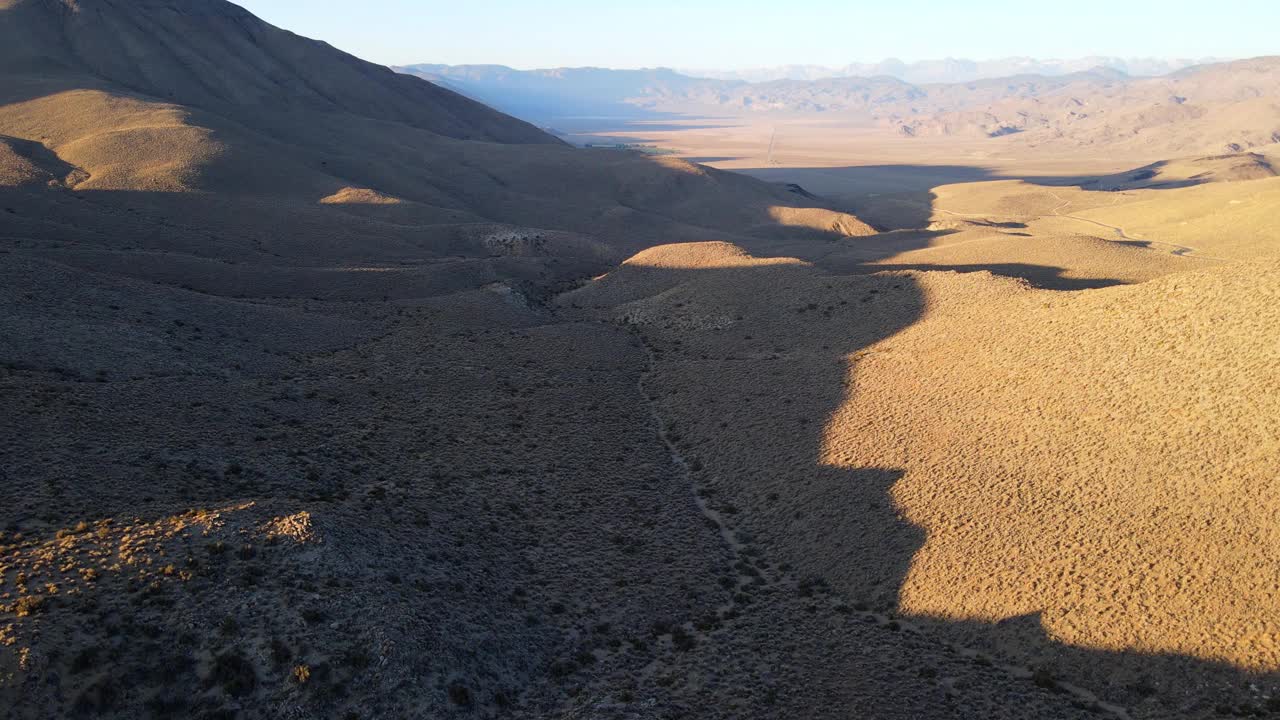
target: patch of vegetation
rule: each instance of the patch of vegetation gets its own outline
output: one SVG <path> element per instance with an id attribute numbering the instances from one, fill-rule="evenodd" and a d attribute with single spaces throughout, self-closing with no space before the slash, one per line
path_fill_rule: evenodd
<path id="1" fill-rule="evenodd" d="M 1060 689 L 1058 683 L 1049 671 L 1044 668 L 1037 668 L 1033 673 L 1031 679 L 1035 685 L 1042 688 L 1056 691 Z"/>
<path id="2" fill-rule="evenodd" d="M 123 698 L 119 681 L 111 677 L 104 677 L 84 689 L 75 699 L 73 708 L 76 713 L 81 715 L 92 716 L 100 715 L 113 709 Z"/>
<path id="3" fill-rule="evenodd" d="M 258 677 L 253 665 L 239 650 L 231 650 L 216 656 L 206 681 L 206 686 L 211 687 L 218 686 L 226 693 L 234 697 L 241 697 L 252 693 L 258 685 Z"/>
<path id="4" fill-rule="evenodd" d="M 21 618 L 33 615 L 46 609 L 48 604 L 46 596 L 41 595 L 27 595 L 18 599 L 14 605 L 14 611 L 17 617 Z"/>
<path id="5" fill-rule="evenodd" d="M 80 673 L 93 668 L 97 661 L 101 648 L 95 644 L 81 649 L 74 655 L 70 665 L 70 671 L 73 673 Z"/>
<path id="6" fill-rule="evenodd" d="M 447 691 L 450 702 L 457 707 L 465 709 L 470 709 L 474 706 L 474 701 L 471 690 L 462 682 L 455 680 L 449 684 Z"/>

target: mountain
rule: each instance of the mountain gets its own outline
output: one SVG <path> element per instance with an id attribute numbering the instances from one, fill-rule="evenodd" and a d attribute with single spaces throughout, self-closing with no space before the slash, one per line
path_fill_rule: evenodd
<path id="1" fill-rule="evenodd" d="M 1114 147 L 1136 150 L 1149 156 L 1171 157 L 1209 153 L 1232 153 L 1280 142 L 1280 58 L 1268 57 L 1188 68 L 1165 77 L 1136 79 L 1097 73 L 1059 77 L 1053 82 L 1012 83 L 1000 80 L 974 84 L 987 92 L 958 94 L 953 86 L 945 86 L 956 101 L 948 102 L 948 92 L 932 91 L 932 98 L 943 101 L 896 109 L 877 120 L 910 134 L 983 134 L 995 136 L 1025 133 L 1012 140 L 1033 147 Z"/>
<path id="2" fill-rule="evenodd" d="M 1135 58 L 1090 56 L 1071 59 L 1039 59 L 1028 57 L 1012 57 L 978 61 L 952 58 L 906 62 L 893 57 L 876 63 L 853 63 L 839 67 L 811 65 L 794 65 L 733 71 L 682 69 L 682 73 L 695 77 L 756 83 L 783 80 L 813 81 L 831 78 L 889 76 L 909 83 L 960 83 L 1025 74 L 1053 76 L 1083 72 L 1099 68 L 1113 70 L 1132 76 L 1156 76 L 1165 75 L 1191 66 L 1219 61 L 1212 58 L 1193 59 Z"/>
<path id="3" fill-rule="evenodd" d="M 554 142 L 539 131 L 431 84 L 418 82 L 333 49 L 325 43 L 303 38 L 263 23 L 238 6 L 223 2 L 148 0 L 128 3 L 60 2 L 33 0 L 6 0 L 6 23 L 0 27 L 0 61 L 7 67 L 40 70 L 51 76 L 89 75 L 114 85 L 168 101 L 214 111 L 240 120 L 253 116 L 298 113 L 350 113 L 376 120 L 398 122 L 448 137 L 513 142 Z"/>
<path id="4" fill-rule="evenodd" d="M 697 80 L 666 71 L 559 70 L 518 72 L 479 67 L 431 70 L 458 90 L 545 125 L 554 125 L 567 114 L 591 111 L 620 118 L 726 117 L 803 120 L 809 118 L 855 127 L 878 128 L 898 136 L 921 137 L 999 138 L 1019 135 L 1005 142 L 1037 147 L 1125 146 L 1158 157 L 1238 152 L 1279 141 L 1280 58 L 1262 58 L 1188 67 L 1160 77 L 1134 77 L 1105 64 L 1086 70 L 1060 74 L 1020 74 L 955 83 L 916 83 L 899 79 L 882 67 L 867 76 L 846 76 L 809 80 L 782 79 L 763 82 L 732 80 Z M 1010 71 L 1036 65 L 1012 62 L 1001 67 Z"/>

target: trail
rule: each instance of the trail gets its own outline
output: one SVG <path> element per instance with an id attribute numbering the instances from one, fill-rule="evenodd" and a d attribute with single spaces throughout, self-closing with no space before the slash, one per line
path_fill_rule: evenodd
<path id="1" fill-rule="evenodd" d="M 649 383 L 656 371 L 658 362 L 657 354 L 641 330 L 633 328 L 633 335 L 646 353 L 647 361 L 646 368 L 637 379 L 637 388 L 650 413 L 656 432 L 689 488 L 699 510 L 709 525 L 717 530 L 730 553 L 730 560 L 737 577 L 736 586 L 728 592 L 729 598 L 718 607 L 717 614 L 723 618 L 732 613 L 750 612 L 750 605 L 740 604 L 737 598 L 744 588 L 757 580 L 739 569 L 752 564 L 748 551 L 722 513 L 711 507 L 706 497 L 698 492 L 699 486 L 692 467 L 670 435 L 667 424 L 650 392 Z M 1032 680 L 1037 676 L 1029 667 L 1003 662 L 986 651 L 936 639 L 922 627 L 901 616 L 869 610 L 849 609 L 838 592 L 826 597 L 827 610 L 857 617 L 886 632 L 905 632 L 914 635 L 939 648 L 963 657 L 985 662 L 1012 679 L 1022 681 Z M 1096 694 L 1082 687 L 1055 678 L 1055 687 L 1078 702 L 1119 720 L 1132 720 L 1126 708 L 1103 700 Z M 773 572 L 772 566 L 768 569 L 756 567 L 758 574 L 767 584 L 787 586 L 793 593 L 801 584 L 791 571 Z M 651 676 L 663 662 L 661 655 L 657 655 L 636 675 Z M 689 634 L 697 634 L 698 630 L 691 621 L 682 625 Z"/>
<path id="2" fill-rule="evenodd" d="M 732 556 L 732 564 L 736 566 L 743 558 L 744 547 L 721 513 L 710 506 L 705 496 L 699 493 L 692 468 L 670 436 L 667 425 L 659 412 L 648 387 L 648 382 L 656 370 L 658 357 L 641 331 L 634 334 L 647 354 L 647 367 L 637 380 L 637 388 L 650 413 L 658 436 L 665 446 L 670 457 L 685 480 L 698 508 L 709 524 L 715 527 Z M 733 609 L 736 604 L 732 596 L 752 579 L 739 573 L 737 584 L 729 600 L 719 608 L 722 613 Z"/>
<path id="3" fill-rule="evenodd" d="M 1203 259 L 1226 261 L 1226 259 L 1202 254 L 1195 248 L 1164 241 L 1142 239 L 1130 236 L 1120 227 L 1111 225 L 1087 218 L 1066 214 L 1060 212 L 1071 204 L 1071 200 L 1064 200 L 1056 192 L 1050 191 L 1048 193 L 1061 203 L 1052 209 L 1051 213 L 1055 216 L 1087 223 L 1112 230 L 1119 239 L 1129 242 L 1151 245 L 1158 245 L 1173 248 L 1171 254 L 1178 256 L 1192 256 Z"/>

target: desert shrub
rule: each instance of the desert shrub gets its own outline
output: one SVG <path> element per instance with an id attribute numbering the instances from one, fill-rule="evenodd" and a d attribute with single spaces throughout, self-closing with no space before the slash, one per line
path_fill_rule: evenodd
<path id="1" fill-rule="evenodd" d="M 719 628 L 721 624 L 719 616 L 714 613 L 709 613 L 696 620 L 694 624 L 696 629 L 702 632 L 710 632 Z"/>
<path id="2" fill-rule="evenodd" d="M 450 702 L 458 707 L 468 709 L 472 707 L 474 703 L 470 689 L 463 683 L 455 680 L 449 684 L 447 692 Z"/>
<path id="3" fill-rule="evenodd" d="M 172 690 L 165 690 L 150 698 L 145 704 L 154 717 L 178 717 L 188 704 L 188 700 L 180 691 Z"/>
<path id="4" fill-rule="evenodd" d="M 258 680 L 256 672 L 252 664 L 237 649 L 220 654 L 215 658 L 206 682 L 208 687 L 219 686 L 227 694 L 238 697 L 250 694 L 257 686 Z"/>
<path id="5" fill-rule="evenodd" d="M 272 661 L 278 668 L 293 658 L 293 650 L 288 644 L 278 638 L 272 638 L 270 642 L 270 653 Z"/>
<path id="6" fill-rule="evenodd" d="M 79 673 L 91 669 L 97 661 L 100 649 L 97 645 L 85 647 L 81 649 L 74 655 L 70 665 L 70 671 L 73 673 Z"/>
<path id="7" fill-rule="evenodd" d="M 696 638 L 688 633 L 684 628 L 678 626 L 672 630 L 672 640 L 674 648 L 678 651 L 682 652 L 686 652 L 693 649 L 696 644 Z"/>
<path id="8" fill-rule="evenodd" d="M 1032 681 L 1036 686 L 1047 689 L 1058 689 L 1058 684 L 1050 672 L 1044 668 L 1037 668 L 1032 675 Z"/>
<path id="9" fill-rule="evenodd" d="M 80 715 L 100 715 L 114 708 L 121 700 L 120 684 L 115 678 L 104 677 L 86 688 L 76 696 L 73 709 Z"/>
<path id="10" fill-rule="evenodd" d="M 577 669 L 576 663 L 572 660 L 556 660 L 551 663 L 549 667 L 549 674 L 555 678 L 563 678 L 573 674 Z"/>
<path id="11" fill-rule="evenodd" d="M 27 595 L 18 599 L 14 606 L 14 611 L 17 617 L 26 617 L 41 611 L 46 607 L 47 601 L 46 597 L 41 595 Z"/>
<path id="12" fill-rule="evenodd" d="M 373 658 L 367 650 L 357 647 L 352 647 L 345 652 L 342 658 L 343 663 L 347 666 L 359 670 L 364 670 L 372 664 Z"/>
<path id="13" fill-rule="evenodd" d="M 302 611 L 301 615 L 304 621 L 312 625 L 318 624 L 322 622 L 326 619 L 326 614 L 321 610 L 317 608 L 307 608 Z"/>
<path id="14" fill-rule="evenodd" d="M 235 617 L 229 615 L 224 617 L 224 618 L 220 625 L 220 631 L 223 636 L 231 637 L 237 634 L 241 628 Z"/>

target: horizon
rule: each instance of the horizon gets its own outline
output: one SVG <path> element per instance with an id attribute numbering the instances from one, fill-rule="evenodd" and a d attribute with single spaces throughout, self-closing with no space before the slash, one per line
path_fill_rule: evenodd
<path id="1" fill-rule="evenodd" d="M 1190 0 L 1169 3 L 1133 2 L 1121 5 L 1100 0 L 1082 0 L 1065 16 L 1006 0 L 985 0 L 962 7 L 933 7 L 923 0 L 853 8 L 831 0 L 817 0 L 800 14 L 777 7 L 712 0 L 695 3 L 654 0 L 640 12 L 620 6 L 601 7 L 585 0 L 555 0 L 533 7 L 501 0 L 480 7 L 404 0 L 371 0 L 357 7 L 334 0 L 239 0 L 239 4 L 268 22 L 380 64 L 501 65 L 520 70 L 577 67 L 617 69 L 692 69 L 721 72 L 742 72 L 786 66 L 840 67 L 899 59 L 907 63 L 955 58 L 981 62 L 1014 58 L 1069 60 L 1092 57 L 1171 60 L 1246 58 L 1280 53 L 1270 28 L 1280 25 L 1280 7 L 1258 0 L 1226 0 L 1210 7 Z M 1139 35 L 1127 30 L 1140 21 L 1145 31 Z M 1097 26 L 1097 16 L 1111 21 Z"/>

